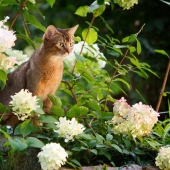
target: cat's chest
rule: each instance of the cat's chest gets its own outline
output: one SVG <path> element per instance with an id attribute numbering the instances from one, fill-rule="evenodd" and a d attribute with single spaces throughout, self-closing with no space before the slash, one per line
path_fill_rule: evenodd
<path id="1" fill-rule="evenodd" d="M 44 63 L 43 67 L 40 69 L 42 69 L 41 72 L 41 82 L 45 83 L 49 83 L 51 84 L 55 83 L 59 81 L 61 81 L 61 80 L 63 73 L 63 60 L 59 59 L 61 60 L 57 59 L 52 59 L 50 63 Z"/>

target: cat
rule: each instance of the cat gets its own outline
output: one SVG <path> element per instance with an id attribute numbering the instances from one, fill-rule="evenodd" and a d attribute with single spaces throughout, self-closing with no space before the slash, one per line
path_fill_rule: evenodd
<path id="1" fill-rule="evenodd" d="M 6 85 L 3 90 L 0 91 L 0 102 L 6 106 L 8 106 L 11 99 L 11 95 L 14 95 L 22 89 L 27 89 L 35 96 L 41 97 L 43 101 L 44 109 L 45 112 L 48 113 L 52 105 L 51 101 L 48 97 L 48 95 L 53 95 L 57 89 L 62 79 L 63 73 L 63 58 L 67 56 L 72 52 L 74 45 L 74 35 L 79 25 L 77 25 L 71 28 L 66 29 L 56 28 L 52 25 L 47 27 L 47 28 L 42 38 L 42 43 L 38 49 L 34 51 L 30 59 L 26 62 L 22 64 L 14 71 L 8 74 L 8 77 Z M 20 123 L 16 116 L 10 113 L 8 113 L 3 116 L 2 120 L 3 124 L 8 125 L 15 127 Z"/>

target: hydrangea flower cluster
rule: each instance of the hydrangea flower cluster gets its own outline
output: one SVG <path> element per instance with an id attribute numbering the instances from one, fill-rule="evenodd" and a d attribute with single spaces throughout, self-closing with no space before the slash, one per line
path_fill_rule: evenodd
<path id="1" fill-rule="evenodd" d="M 61 137 L 65 138 L 65 142 L 69 142 L 67 141 L 71 140 L 73 141 L 75 136 L 82 133 L 84 130 L 85 129 L 83 125 L 78 123 L 75 119 L 75 118 L 70 119 L 72 120 L 66 120 L 66 117 L 60 117 L 59 120 L 59 122 L 56 122 L 57 129 L 58 128 L 60 129 L 56 130 L 53 131 L 59 134 L 59 137 Z"/>
<path id="2" fill-rule="evenodd" d="M 121 99 L 116 101 L 113 108 L 114 117 L 112 118 L 112 122 L 114 126 L 113 129 L 114 133 L 117 134 L 128 134 L 130 133 L 133 137 L 134 138 L 149 135 L 154 125 L 158 120 L 158 118 L 159 114 L 155 111 L 154 111 L 152 107 L 147 105 L 143 104 L 140 102 L 132 106 L 133 107 L 129 106 L 125 99 L 122 97 Z"/>
<path id="3" fill-rule="evenodd" d="M 124 9 L 128 9 L 127 10 L 134 6 L 134 4 L 138 4 L 138 0 L 114 0 L 114 2 L 118 4 L 118 5 Z"/>
<path id="4" fill-rule="evenodd" d="M 32 96 L 32 93 L 31 93 L 27 90 L 22 89 L 21 91 L 17 93 L 13 96 L 11 96 L 12 100 L 10 103 L 10 106 L 12 106 L 13 113 L 18 117 L 18 119 L 23 121 L 30 116 L 31 116 L 31 112 L 35 110 L 40 107 L 37 102 L 38 98 L 37 100 L 36 96 Z"/>
<path id="5" fill-rule="evenodd" d="M 6 54 L 10 57 L 5 57 L 8 58 L 15 58 L 16 62 L 15 64 L 17 64 L 17 65 L 13 67 L 10 71 L 13 71 L 14 70 L 20 65 L 24 62 L 28 61 L 29 58 L 28 57 L 26 54 L 23 54 L 23 51 L 17 50 L 8 49 L 5 51 L 5 55 Z"/>
<path id="6" fill-rule="evenodd" d="M 5 50 L 10 48 L 15 45 L 14 41 L 16 40 L 16 36 L 15 36 L 13 31 L 10 31 L 6 25 L 4 25 L 7 21 L 9 18 L 10 17 L 5 17 L 5 19 L 1 21 L 0 22 L 0 52 L 4 52 Z"/>
<path id="7" fill-rule="evenodd" d="M 104 53 L 101 53 L 99 48 L 97 44 L 92 44 L 94 45 L 90 46 L 86 43 L 85 44 L 81 55 L 83 56 L 87 56 L 93 58 L 95 58 L 97 62 L 96 63 L 96 68 L 101 69 L 105 67 L 106 63 L 107 62 L 103 61 L 106 60 L 106 59 L 103 54 Z M 76 58 L 75 53 L 80 54 L 82 46 L 84 42 L 82 41 L 74 45 L 74 48 L 71 54 L 64 59 L 64 61 L 68 67 L 71 72 L 75 63 Z M 102 59 L 102 58 L 105 59 L 103 60 Z"/>
<path id="8" fill-rule="evenodd" d="M 0 53 L 0 69 L 6 71 L 7 71 L 14 66 L 17 62 L 15 57 L 7 57 L 2 53 Z"/>
<path id="9" fill-rule="evenodd" d="M 28 60 L 28 57 L 22 53 L 22 51 L 17 50 L 13 50 L 11 49 L 15 44 L 16 37 L 14 33 L 14 31 L 10 30 L 9 29 L 5 24 L 9 18 L 10 17 L 5 17 L 5 19 L 1 21 L 0 22 L 0 69 L 6 71 L 4 72 L 8 72 L 9 69 L 12 69 L 9 71 L 13 71 L 19 65 Z M 16 65 L 15 67 L 13 66 Z"/>
<path id="10" fill-rule="evenodd" d="M 170 147 L 161 147 L 158 154 L 156 158 L 156 163 L 155 161 L 156 165 L 157 166 L 162 170 L 169 170 L 170 168 Z"/>
<path id="11" fill-rule="evenodd" d="M 60 168 L 61 166 L 61 165 L 65 164 L 66 160 L 66 159 L 68 156 L 68 155 L 64 148 L 61 147 L 60 144 L 54 143 L 48 143 L 50 144 L 46 144 L 43 148 L 42 146 L 42 151 L 38 153 L 37 157 L 39 158 L 39 161 L 41 165 L 41 168 L 44 170 L 56 170 Z"/>

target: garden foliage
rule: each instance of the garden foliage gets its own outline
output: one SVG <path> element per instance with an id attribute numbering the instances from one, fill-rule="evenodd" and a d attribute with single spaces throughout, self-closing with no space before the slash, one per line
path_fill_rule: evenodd
<path id="1" fill-rule="evenodd" d="M 91 21 L 87 21 L 87 27 L 83 29 L 82 34 L 75 37 L 75 43 L 74 52 L 64 60 L 65 65 L 63 79 L 55 95 L 49 97 L 53 104 L 49 115 L 44 114 L 41 99 L 32 96 L 29 92 L 23 90 L 11 98 L 13 99 L 8 109 L 0 103 L 0 110 L 4 115 L 10 108 L 23 122 L 14 129 L 14 138 L 8 134 L 8 128 L 2 126 L 0 130 L 7 140 L 5 147 L 9 148 L 9 159 L 14 152 L 20 152 L 31 147 L 43 149 L 39 154 L 40 161 L 46 159 L 44 169 L 52 168 L 56 169 L 66 162 L 66 166 L 79 167 L 86 165 L 90 165 L 107 164 L 111 166 L 121 166 L 133 163 L 137 163 L 143 166 L 155 164 L 155 159 L 160 148 L 169 146 L 170 140 L 170 136 L 169 132 L 170 126 L 170 118 L 163 121 L 158 121 L 159 114 L 150 106 L 139 103 L 132 106 L 128 105 L 125 100 L 118 100 L 113 97 L 118 89 L 126 96 L 126 91 L 131 89 L 131 85 L 126 79 L 132 72 L 143 78 L 148 79 L 150 74 L 157 75 L 146 62 L 140 62 L 140 56 L 142 49 L 138 36 L 144 28 L 144 24 L 138 32 L 128 35 L 121 40 L 114 38 L 114 31 L 109 25 L 102 15 L 107 10 L 107 6 L 114 8 L 114 4 L 117 3 L 124 9 L 128 9 L 138 2 L 136 0 L 128 1 L 124 6 L 123 1 L 103 0 L 93 1 L 90 6 L 86 5 L 79 7 L 74 13 L 80 17 L 85 17 L 89 14 L 92 14 Z M 21 51 L 16 50 L 13 42 L 17 39 L 23 39 L 31 46 L 35 49 L 41 42 L 40 38 L 31 39 L 28 24 L 44 32 L 45 28 L 32 13 L 36 11 L 44 19 L 43 13 L 38 8 L 38 2 L 31 0 L 23 0 L 19 1 L 11 0 L 2 0 L 0 4 L 6 8 L 9 6 L 19 6 L 18 14 L 8 22 L 8 18 L 1 18 L 0 32 L 0 85 L 1 89 L 4 87 L 7 79 L 7 74 L 23 62 L 28 60 L 28 57 Z M 94 19 L 100 17 L 106 29 L 110 31 L 112 36 L 108 35 L 100 36 L 100 29 L 94 25 Z M 58 152 L 54 153 L 50 149 L 55 147 L 63 153 L 63 159 L 58 163 L 50 164 L 50 152 L 54 154 L 58 159 Z M 19 16 L 22 16 L 23 26 L 23 32 L 12 31 L 13 25 Z M 39 114 L 39 120 L 40 124 L 36 126 L 32 123 L 32 118 L 35 113 Z M 5 152 L 0 152 L 0 158 L 1 166 L 5 168 L 4 158 Z M 156 165 L 162 167 L 161 162 L 161 155 L 159 153 Z M 47 2 L 53 10 L 53 5 L 56 0 L 47 0 Z M 106 53 L 114 59 L 114 62 L 110 62 L 105 56 Z M 106 67 L 110 67 L 113 71 L 111 74 L 107 71 Z M 1 34 L 2 29 L 8 40 L 6 40 Z M 27 100 L 26 104 L 22 105 L 22 99 Z M 165 54 L 165 52 L 159 50 L 158 52 Z M 118 102 L 123 101 L 123 106 Z M 49 153 L 43 153 L 47 150 Z M 43 157 L 46 154 L 47 158 Z M 163 161 L 166 161 L 165 156 Z"/>

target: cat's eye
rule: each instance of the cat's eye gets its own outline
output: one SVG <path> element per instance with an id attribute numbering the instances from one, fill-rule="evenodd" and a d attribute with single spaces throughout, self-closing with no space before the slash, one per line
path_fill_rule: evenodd
<path id="1" fill-rule="evenodd" d="M 59 45 L 60 47 L 64 47 L 64 44 L 60 42 Z"/>
<path id="2" fill-rule="evenodd" d="M 73 47 L 74 43 L 72 41 L 70 44 L 70 47 Z"/>

